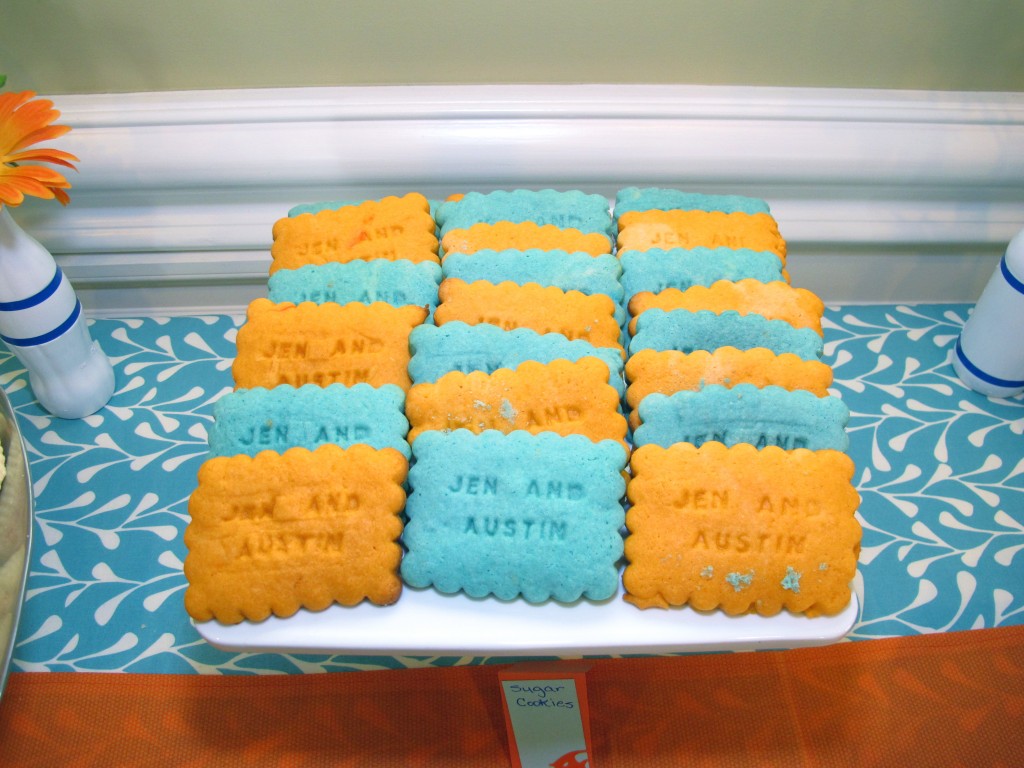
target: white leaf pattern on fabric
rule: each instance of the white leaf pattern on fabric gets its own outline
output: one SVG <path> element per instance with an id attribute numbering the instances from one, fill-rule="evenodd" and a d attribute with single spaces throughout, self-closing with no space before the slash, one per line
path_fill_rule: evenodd
<path id="1" fill-rule="evenodd" d="M 231 368 L 241 316 L 220 316 L 95 320 L 89 328 L 115 365 L 117 388 L 109 406 L 88 420 L 68 421 L 52 418 L 36 404 L 19 362 L 0 348 L 0 382 L 14 405 L 28 447 L 36 497 L 36 541 L 13 667 L 27 671 L 86 670 L 220 674 L 281 674 L 487 663 L 480 657 L 360 657 L 230 653 L 211 647 L 198 636 L 182 605 L 188 498 L 204 458 L 213 403 L 232 388 Z M 851 635 L 853 640 L 1024 623 L 1024 397 L 1002 400 L 982 397 L 962 386 L 949 364 L 950 351 L 970 307 L 963 305 L 828 307 L 824 320 L 826 361 L 835 369 L 832 391 L 850 406 L 849 436 L 862 503 L 857 515 L 865 532 L 854 588 L 862 598 L 862 614 Z"/>

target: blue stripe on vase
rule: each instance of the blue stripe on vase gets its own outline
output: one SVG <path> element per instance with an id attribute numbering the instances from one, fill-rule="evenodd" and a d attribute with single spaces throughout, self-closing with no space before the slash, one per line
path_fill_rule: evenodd
<path id="1" fill-rule="evenodd" d="M 38 305 L 42 303 L 56 292 L 63 278 L 63 273 L 57 266 L 54 276 L 48 284 L 34 295 L 18 300 L 7 302 L 0 302 L 0 311 L 15 311 L 27 309 Z"/>
<path id="2" fill-rule="evenodd" d="M 52 330 L 46 333 L 34 337 L 20 338 L 14 338 L 0 335 L 0 339 L 12 346 L 25 347 L 38 346 L 47 343 L 56 339 L 62 335 L 70 329 L 78 319 L 82 311 L 81 302 L 76 300 L 76 304 L 69 316 L 61 323 Z"/>
<path id="3" fill-rule="evenodd" d="M 960 340 L 958 337 L 955 348 L 955 352 L 959 360 L 967 370 L 979 379 L 994 386 L 1009 388 L 1016 388 L 1024 386 L 1024 380 L 1013 380 L 996 377 L 980 369 L 968 359 L 962 349 Z"/>
<path id="4" fill-rule="evenodd" d="M 1000 269 L 1005 279 L 1012 288 L 1018 292 L 1024 294 L 1024 283 L 1014 275 L 1010 271 L 1005 254 L 1000 263 Z"/>

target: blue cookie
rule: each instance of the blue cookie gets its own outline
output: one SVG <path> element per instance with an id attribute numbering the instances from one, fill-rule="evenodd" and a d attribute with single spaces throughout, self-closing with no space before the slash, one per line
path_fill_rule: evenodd
<path id="1" fill-rule="evenodd" d="M 406 439 L 409 426 L 404 413 L 404 391 L 396 385 L 384 385 L 378 388 L 362 383 L 348 388 L 338 383 L 324 387 L 308 384 L 298 388 L 285 384 L 268 390 L 264 388 L 240 389 L 226 394 L 213 405 L 214 422 L 208 434 L 210 456 L 254 455 L 267 449 L 280 453 L 297 446 L 312 450 L 322 444 L 335 444 L 344 448 L 357 444 L 366 444 L 375 449 L 394 448 L 408 458 L 411 452 Z"/>
<path id="2" fill-rule="evenodd" d="M 618 562 L 624 552 L 622 540 L 625 449 L 614 441 L 593 442 L 580 435 L 530 434 L 522 430 L 506 434 L 490 430 L 476 435 L 464 429 L 451 432 L 426 432 L 416 439 L 403 541 L 407 551 L 400 568 L 403 578 L 411 587 L 433 587 L 444 593 L 463 592 L 476 599 L 491 595 L 506 601 L 521 597 L 532 603 L 547 601 L 605 600 L 616 594 L 619 585 Z"/>
<path id="3" fill-rule="evenodd" d="M 619 280 L 623 268 L 615 256 L 608 254 L 596 257 L 583 252 L 569 253 L 563 250 L 482 250 L 472 254 L 452 253 L 446 255 L 442 267 L 443 278 L 459 278 L 469 283 L 482 280 L 497 284 L 508 280 L 520 285 L 528 283 L 559 287 L 563 290 L 576 290 L 589 295 L 606 294 L 618 304 L 623 304 L 623 287 Z"/>
<path id="4" fill-rule="evenodd" d="M 303 302 L 347 304 L 353 302 L 368 304 L 383 302 L 396 306 L 412 305 L 425 306 L 432 312 L 438 302 L 438 288 L 441 278 L 441 266 L 432 262 L 391 261 L 386 259 L 375 259 L 368 261 L 356 260 L 344 263 L 308 265 L 292 270 L 280 270 L 271 275 L 268 282 L 268 293 L 270 300 L 276 303 L 287 302 L 298 304 Z"/>
<path id="5" fill-rule="evenodd" d="M 478 222 L 491 224 L 503 221 L 518 223 L 530 221 L 540 225 L 552 225 L 564 229 L 576 229 L 585 233 L 602 233 L 614 242 L 614 230 L 608 199 L 600 195 L 588 194 L 578 190 L 562 192 L 550 189 L 536 191 L 522 189 L 513 191 L 496 191 L 488 193 L 468 192 L 461 199 L 442 203 L 435 213 L 441 237 L 455 229 L 467 229 Z"/>
<path id="6" fill-rule="evenodd" d="M 795 327 L 783 320 L 770 319 L 754 314 L 743 315 L 733 309 L 719 314 L 706 310 L 694 312 L 681 309 L 674 310 L 648 309 L 637 318 L 636 332 L 629 345 L 629 354 L 634 354 L 644 349 L 652 349 L 657 351 L 676 350 L 688 353 L 698 350 L 713 351 L 719 347 L 730 346 L 743 350 L 764 347 L 778 354 L 790 352 L 805 360 L 819 360 L 823 353 L 823 339 L 812 329 Z"/>
<path id="7" fill-rule="evenodd" d="M 479 280 L 484 280 L 494 284 L 510 281 L 518 285 L 533 283 L 544 286 L 554 286 L 564 291 L 575 290 L 588 295 L 600 294 L 607 295 L 616 303 L 614 314 L 617 323 L 624 328 L 629 319 L 623 300 L 623 289 L 619 279 L 622 268 L 617 258 L 609 254 L 596 257 L 586 253 L 569 253 L 560 250 L 546 251 L 537 248 L 523 251 L 515 250 L 496 251 L 486 250 L 470 254 L 453 253 L 446 255 L 442 268 L 443 278 L 459 278 L 469 283 Z"/>
<path id="8" fill-rule="evenodd" d="M 574 362 L 584 357 L 596 357 L 606 363 L 610 372 L 610 383 L 617 391 L 621 399 L 624 395 L 623 360 L 619 350 L 609 347 L 597 347 L 584 340 L 571 340 L 558 333 L 540 334 L 528 328 L 505 330 L 490 324 L 469 325 L 460 321 L 451 321 L 440 326 L 422 325 L 414 329 L 410 336 L 411 358 L 408 371 L 413 384 L 436 382 L 441 376 L 452 371 L 492 373 L 500 368 L 516 369 L 521 363 L 529 360 L 545 363 L 558 359 L 564 359 Z"/>
<path id="9" fill-rule="evenodd" d="M 619 254 L 622 270 L 621 282 L 624 290 L 624 305 L 634 294 L 646 291 L 657 293 L 668 288 L 687 289 L 695 285 L 710 286 L 718 280 L 738 281 L 749 277 L 764 282 L 785 281 L 783 265 L 777 255 L 771 252 L 746 249 L 714 248 L 699 247 L 691 249 L 675 248 L 666 250 L 654 249 L 645 251 L 627 250 Z"/>
<path id="10" fill-rule="evenodd" d="M 708 385 L 697 391 L 685 390 L 668 395 L 651 393 L 638 405 L 641 424 L 634 432 L 634 446 L 653 444 L 666 448 L 676 443 L 690 443 L 698 446 L 709 441 L 721 442 L 727 446 L 748 443 L 759 449 L 769 446 L 777 446 L 787 450 L 802 448 L 813 450 L 831 449 L 844 452 L 850 447 L 846 427 L 849 420 L 849 409 L 838 397 L 821 397 L 804 390 L 789 390 L 778 386 L 758 387 L 752 384 L 740 384 L 730 388 L 719 385 Z"/>
<path id="11" fill-rule="evenodd" d="M 336 210 L 345 207 L 359 205 L 366 200 L 332 200 L 294 205 L 286 214 L 289 218 L 298 216 L 307 213 L 315 214 L 323 210 Z M 440 203 L 439 201 L 429 200 L 431 216 L 434 216 L 436 210 Z"/>
<path id="12" fill-rule="evenodd" d="M 688 210 L 719 211 L 727 213 L 741 212 L 751 214 L 761 213 L 770 214 L 770 207 L 763 199 L 733 195 L 713 195 L 687 192 L 675 189 L 630 187 L 619 190 L 616 196 L 614 211 L 616 219 L 624 213 L 631 211 L 660 210 Z"/>
<path id="13" fill-rule="evenodd" d="M 333 200 L 302 204 L 294 206 L 289 210 L 287 215 L 289 218 L 298 216 L 306 213 L 315 214 L 324 210 L 337 210 L 341 208 L 360 204 L 363 200 Z"/>

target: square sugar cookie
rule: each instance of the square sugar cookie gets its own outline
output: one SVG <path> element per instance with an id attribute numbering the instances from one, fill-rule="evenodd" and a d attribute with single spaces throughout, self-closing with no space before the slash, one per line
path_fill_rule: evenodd
<path id="1" fill-rule="evenodd" d="M 824 344 L 822 335 L 809 328 L 797 328 L 785 320 L 769 319 L 759 314 L 742 314 L 733 309 L 719 313 L 708 310 L 689 311 L 685 309 L 665 310 L 654 308 L 645 311 L 635 318 L 636 326 L 635 334 L 628 344 L 631 357 L 646 349 L 658 351 L 672 350 L 689 353 L 699 350 L 713 351 L 721 347 L 729 346 L 744 350 L 765 348 L 776 354 L 792 353 L 804 360 L 819 360 L 823 354 Z"/>
<path id="2" fill-rule="evenodd" d="M 550 189 L 536 190 L 518 189 L 513 191 L 467 192 L 457 199 L 444 202 L 437 208 L 436 219 L 442 239 L 450 230 L 465 229 L 477 223 L 493 224 L 505 221 L 516 223 L 533 222 L 539 225 L 553 225 L 562 229 L 574 229 L 584 233 L 599 233 L 610 236 L 614 230 L 608 200 L 601 195 L 585 193 L 579 190 L 561 191 Z"/>
<path id="3" fill-rule="evenodd" d="M 188 552 L 184 567 L 189 584 L 185 594 L 185 608 L 196 621 L 214 620 L 227 624 L 291 616 L 302 607 L 316 612 L 336 603 L 349 606 L 366 600 L 383 606 L 397 601 L 402 587 L 398 572 L 401 550 L 397 540 L 402 530 L 401 512 L 406 498 L 402 485 L 409 469 L 407 459 L 394 449 L 374 450 L 362 444 L 345 449 L 327 444 L 314 451 L 296 447 L 282 454 L 266 451 L 254 457 L 239 456 L 208 459 L 199 470 L 198 485 L 189 502 L 190 522 L 184 535 Z"/>
<path id="4" fill-rule="evenodd" d="M 468 283 L 483 280 L 496 284 L 507 281 L 520 285 L 535 283 L 544 286 L 555 286 L 565 290 L 575 290 L 589 295 L 602 294 L 609 296 L 618 304 L 622 304 L 623 288 L 620 282 L 622 267 L 615 256 L 608 254 L 597 256 L 582 252 L 532 249 L 524 250 L 507 249 L 502 251 L 486 250 L 470 254 L 448 253 L 442 267 L 443 278 L 458 278 Z"/>
<path id="5" fill-rule="evenodd" d="M 424 433 L 414 447 L 415 462 L 409 477 L 411 490 L 407 506 L 408 521 L 403 538 L 407 551 L 400 570 L 409 587 L 432 587 L 444 593 L 462 592 L 474 598 L 493 596 L 503 600 L 521 598 L 533 603 L 546 601 L 605 600 L 619 590 L 618 562 L 622 553 L 623 492 L 626 451 L 613 440 L 594 443 L 581 436 L 533 435 L 520 431 L 507 434 L 489 430 L 478 435 L 460 431 Z"/>
<path id="6" fill-rule="evenodd" d="M 819 360 L 804 360 L 792 353 L 777 354 L 765 347 L 743 350 L 725 345 L 712 351 L 697 350 L 689 354 L 674 350 L 657 351 L 648 349 L 640 350 L 629 358 L 624 369 L 629 382 L 625 400 L 631 410 L 630 425 L 635 430 L 640 424 L 637 409 L 645 397 L 655 393 L 669 395 L 682 390 L 695 391 L 709 385 L 734 386 L 745 382 L 760 387 L 775 385 L 790 390 L 807 390 L 819 397 L 825 397 L 833 380 L 832 368 Z"/>
<path id="7" fill-rule="evenodd" d="M 436 305 L 441 273 L 440 265 L 432 262 L 390 261 L 381 258 L 369 261 L 355 261 L 304 266 L 297 269 L 278 270 L 268 280 L 268 298 L 275 303 L 289 302 L 299 304 L 303 302 L 348 304 L 354 302 L 369 304 L 381 302 L 395 306 L 414 305 L 427 307 L 431 312 Z"/>
<path id="8" fill-rule="evenodd" d="M 323 387 L 307 384 L 297 388 L 285 384 L 271 389 L 259 388 L 230 391 L 214 404 L 214 421 L 209 430 L 208 437 L 211 456 L 255 455 L 264 449 L 282 453 L 293 447 L 303 447 L 312 450 L 322 444 L 336 444 L 343 448 L 362 443 L 376 449 L 394 448 L 408 458 L 411 452 L 407 442 L 408 422 L 404 413 L 405 393 L 399 386 L 387 384 L 377 388 L 364 383 L 349 387 L 336 383 Z"/>
<path id="9" fill-rule="evenodd" d="M 780 235 L 777 223 L 769 213 L 755 213 L 689 210 L 649 210 L 625 212 L 618 219 L 619 230 L 617 244 L 620 251 L 631 250 L 707 247 L 747 248 L 756 251 L 772 251 L 785 264 L 787 252 L 786 242 Z"/>
<path id="10" fill-rule="evenodd" d="M 716 441 L 729 445 L 748 443 L 758 448 L 774 446 L 789 450 L 798 448 L 846 451 L 850 443 L 845 429 L 849 420 L 849 409 L 841 399 L 829 396 L 821 397 L 804 390 L 789 390 L 773 385 L 762 387 L 744 383 L 729 387 L 713 384 L 694 390 L 683 390 L 667 395 L 655 393 L 647 396 L 639 405 L 639 426 L 633 434 L 634 445 L 656 444 L 665 447 L 678 443 L 702 444 L 708 441 Z"/>
<path id="11" fill-rule="evenodd" d="M 597 346 L 616 348 L 625 356 L 621 340 L 621 328 L 616 316 L 616 303 L 604 294 L 587 295 L 577 291 L 564 291 L 557 287 L 534 284 L 518 285 L 510 281 L 494 284 L 487 281 L 465 282 L 454 277 L 442 281 L 439 291 L 440 304 L 435 312 L 435 323 L 440 326 L 451 321 L 459 321 L 472 325 L 487 323 L 508 330 L 525 327 L 541 333 L 560 333 L 570 340 L 581 339 Z"/>
<path id="12" fill-rule="evenodd" d="M 629 211 L 662 210 L 682 210 L 719 211 L 727 213 L 743 212 L 749 214 L 761 213 L 770 214 L 770 207 L 764 199 L 737 195 L 719 195 L 691 192 L 669 188 L 644 188 L 631 187 L 618 190 L 615 199 L 614 214 L 617 219 Z"/>
<path id="13" fill-rule="evenodd" d="M 408 390 L 409 336 L 413 328 L 424 322 L 428 308 L 410 305 L 396 307 L 380 302 L 368 305 L 356 302 L 348 304 L 277 303 L 258 298 L 249 305 L 247 319 L 237 333 L 237 355 L 232 368 L 236 388 L 275 387 L 283 383 L 298 387 L 308 383 L 326 386 L 334 382 L 349 386 L 361 383 L 377 386 L 392 384 Z"/>
<path id="14" fill-rule="evenodd" d="M 618 257 L 622 267 L 622 282 L 625 304 L 635 295 L 642 292 L 658 293 L 670 287 L 683 291 L 696 285 L 710 286 L 720 280 L 737 281 L 748 278 L 764 282 L 789 282 L 789 275 L 775 254 L 767 251 L 753 251 L 746 249 L 711 248 L 674 249 L 652 249 L 644 251 L 630 250 L 619 252 Z"/>
<path id="15" fill-rule="evenodd" d="M 585 252 L 595 256 L 612 253 L 612 238 L 602 233 L 585 233 L 573 228 L 561 228 L 551 224 L 540 225 L 534 222 L 512 222 L 504 221 L 493 224 L 479 223 L 460 229 L 451 229 L 441 239 L 441 250 L 445 255 L 457 252 L 471 254 L 483 250 L 526 249 L 561 250 L 572 252 Z"/>
<path id="16" fill-rule="evenodd" d="M 429 431 L 449 431 L 464 429 L 477 433 L 487 430 L 506 432 L 525 430 L 531 433 L 552 432 L 562 435 L 579 434 L 593 441 L 615 440 L 625 448 L 626 420 L 621 412 L 618 393 L 609 383 L 609 370 L 605 363 L 594 357 L 584 357 L 574 362 L 560 359 L 547 363 L 526 361 L 514 369 L 499 369 L 491 374 L 452 372 L 444 375 L 434 383 L 414 385 L 408 392 L 406 410 L 410 425 L 409 442 L 413 443 Z"/>
<path id="17" fill-rule="evenodd" d="M 747 444 L 728 448 L 720 443 L 707 443 L 699 448 L 686 444 L 639 447 L 632 453 L 625 552 L 628 563 L 622 576 L 627 600 L 642 608 L 685 606 L 701 611 L 722 610 L 731 615 L 754 613 L 770 616 L 784 610 L 811 615 L 835 615 L 848 605 L 861 541 L 861 527 L 855 516 L 860 498 L 852 483 L 854 464 L 846 454 L 835 451 L 765 449 L 760 451 Z"/>
<path id="18" fill-rule="evenodd" d="M 290 217 L 295 217 L 307 213 L 314 214 L 324 210 L 333 210 L 351 206 L 357 206 L 368 201 L 365 199 L 332 199 L 296 204 L 289 209 L 287 215 Z M 439 202 L 435 200 L 428 200 L 429 209 L 432 217 L 433 217 Z M 379 202 L 386 198 L 376 200 Z"/>
<path id="19" fill-rule="evenodd" d="M 270 275 L 281 269 L 296 269 L 304 265 L 377 259 L 439 262 L 438 251 L 439 246 L 429 202 L 422 194 L 411 193 L 401 197 L 387 197 L 380 200 L 369 200 L 359 204 L 283 218 L 274 223 L 272 235 Z"/>
<path id="20" fill-rule="evenodd" d="M 627 305 L 632 318 L 629 326 L 631 335 L 635 335 L 637 317 L 651 309 L 673 310 L 682 309 L 693 311 L 707 310 L 719 313 L 732 310 L 744 315 L 757 314 L 767 318 L 784 320 L 797 328 L 809 328 L 822 335 L 822 320 L 825 305 L 818 296 L 808 289 L 794 287 L 782 281 L 766 283 L 747 278 L 735 282 L 722 280 L 708 286 L 694 286 L 682 291 L 670 287 L 658 293 L 642 292 L 634 295 Z"/>
<path id="21" fill-rule="evenodd" d="M 470 285 L 480 280 L 495 284 L 510 282 L 523 286 L 530 284 L 556 287 L 566 292 L 575 291 L 588 295 L 604 294 L 615 302 L 614 316 L 620 327 L 625 325 L 627 317 L 623 300 L 623 289 L 620 282 L 621 266 L 618 259 L 612 255 L 593 256 L 582 252 L 548 251 L 532 249 L 525 251 L 512 250 L 494 251 L 488 250 L 470 254 L 451 253 L 444 259 L 443 278 L 456 278 Z"/>
<path id="22" fill-rule="evenodd" d="M 458 321 L 450 321 L 441 326 L 424 324 L 414 329 L 410 336 L 412 355 L 409 366 L 410 375 L 414 384 L 435 382 L 444 375 L 453 371 L 492 373 L 501 368 L 515 369 L 524 362 L 532 360 L 546 364 L 560 358 L 575 362 L 584 357 L 596 357 L 605 363 L 609 370 L 609 381 L 621 398 L 625 393 L 623 374 L 624 362 L 619 351 L 609 347 L 597 347 L 583 340 L 569 340 L 564 335 L 555 333 L 540 334 L 529 328 L 507 330 L 485 323 L 471 325 Z"/>

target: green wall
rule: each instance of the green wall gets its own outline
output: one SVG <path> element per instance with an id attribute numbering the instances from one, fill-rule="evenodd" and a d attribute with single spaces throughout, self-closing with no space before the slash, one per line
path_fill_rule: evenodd
<path id="1" fill-rule="evenodd" d="M 8 89 L 30 89 L 49 94 L 294 86 L 477 83 L 620 83 L 770 85 L 943 90 L 1024 91 L 1024 3 L 1019 0 L 821 0 L 716 0 L 521 0 L 517 3 L 455 0 L 409 1 L 247 0 L 0 0 L 0 71 L 9 74 Z"/>

